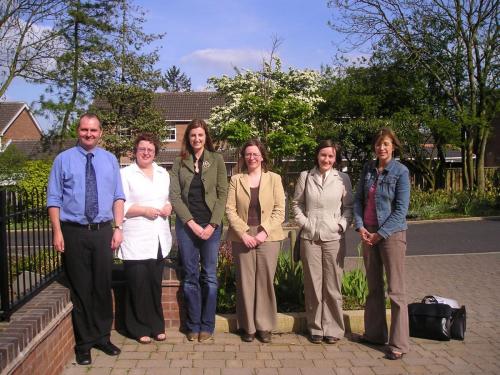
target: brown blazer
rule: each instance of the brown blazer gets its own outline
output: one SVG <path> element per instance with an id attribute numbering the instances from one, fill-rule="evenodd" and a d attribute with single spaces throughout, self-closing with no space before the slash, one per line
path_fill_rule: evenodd
<path id="1" fill-rule="evenodd" d="M 283 240 L 285 236 L 281 226 L 284 220 L 285 212 L 285 196 L 283 187 L 280 176 L 272 172 L 263 172 L 261 178 L 259 190 L 259 201 L 261 208 L 261 222 L 260 226 L 265 230 L 268 235 L 267 241 L 276 241 Z M 229 228 L 227 236 L 227 240 L 241 242 L 242 235 L 248 231 L 249 227 L 247 223 L 250 200 L 250 189 L 247 172 L 232 176 L 230 181 L 226 209 L 226 213 L 229 223 Z"/>

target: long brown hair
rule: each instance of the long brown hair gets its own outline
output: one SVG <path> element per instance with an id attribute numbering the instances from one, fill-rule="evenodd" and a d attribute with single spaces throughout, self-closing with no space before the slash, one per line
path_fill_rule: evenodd
<path id="1" fill-rule="evenodd" d="M 242 171 L 247 171 L 247 166 L 245 160 L 245 156 L 246 148 L 252 146 L 256 146 L 261 154 L 262 158 L 261 166 L 263 171 L 266 172 L 268 171 L 268 157 L 266 148 L 264 144 L 260 140 L 256 139 L 250 139 L 241 147 L 240 152 L 240 167 Z"/>
<path id="2" fill-rule="evenodd" d="M 194 153 L 191 145 L 189 139 L 189 135 L 192 130 L 198 128 L 203 128 L 206 137 L 205 142 L 204 148 L 209 151 L 214 152 L 215 150 L 207 125 L 204 120 L 200 119 L 193 119 L 188 125 L 185 131 L 182 143 L 180 156 L 184 159 L 188 158 L 188 156 Z"/>

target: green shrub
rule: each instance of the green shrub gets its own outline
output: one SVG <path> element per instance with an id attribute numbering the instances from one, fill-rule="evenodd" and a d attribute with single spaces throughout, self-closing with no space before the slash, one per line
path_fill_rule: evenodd
<path id="1" fill-rule="evenodd" d="M 274 283 L 278 312 L 295 312 L 304 311 L 304 287 L 302 262 L 293 263 L 290 257 L 290 252 L 280 252 L 278 259 Z M 217 275 L 219 283 L 218 293 L 217 310 L 218 313 L 235 313 L 236 291 L 235 268 L 233 262 L 231 242 L 222 242 L 219 254 L 217 270 Z M 362 269 L 362 262 L 361 257 L 358 266 L 353 270 L 344 273 L 342 282 L 343 305 L 345 310 L 360 309 L 364 308 L 368 291 L 368 287 L 365 275 Z M 358 253 L 360 254 L 362 245 L 358 245 Z M 389 306 L 389 301 L 386 299 L 386 305 Z"/>
<path id="2" fill-rule="evenodd" d="M 304 311 L 304 292 L 303 271 L 301 262 L 294 263 L 291 261 L 290 252 L 280 252 L 276 270 L 274 284 L 278 309 L 279 312 L 289 312 Z"/>
<path id="3" fill-rule="evenodd" d="M 352 270 L 344 273 L 342 281 L 343 308 L 346 310 L 361 309 L 365 306 L 366 300 L 368 293 L 368 286 L 366 277 L 364 273 L 361 268 L 356 268 Z"/>
<path id="4" fill-rule="evenodd" d="M 56 269 L 61 263 L 61 254 L 55 250 L 49 249 L 44 249 L 39 251 L 34 255 L 29 256 L 10 257 L 10 274 L 11 278 L 15 278 L 24 271 L 37 273 L 44 275 L 48 274 Z"/>
<path id="5" fill-rule="evenodd" d="M 410 198 L 410 204 L 408 217 L 420 220 L 452 217 L 473 216 L 483 216 L 496 215 L 500 214 L 500 188 L 494 187 L 490 187 L 483 193 L 476 191 L 470 191 L 448 192 L 444 190 L 437 190 L 433 192 L 420 190 L 416 188 L 412 190 Z"/>
<path id="6" fill-rule="evenodd" d="M 218 283 L 219 281 L 217 304 L 217 313 L 234 313 L 236 309 L 236 278 L 235 267 L 233 263 L 232 250 L 231 241 L 223 241 L 220 246 L 218 258 L 217 273 Z"/>
<path id="7" fill-rule="evenodd" d="M 32 192 L 35 189 L 40 193 L 45 191 L 48 181 L 48 179 L 52 165 L 52 162 L 43 160 L 31 160 L 26 162 L 22 170 L 23 176 L 24 176 L 18 183 L 18 187 L 28 192 Z"/>

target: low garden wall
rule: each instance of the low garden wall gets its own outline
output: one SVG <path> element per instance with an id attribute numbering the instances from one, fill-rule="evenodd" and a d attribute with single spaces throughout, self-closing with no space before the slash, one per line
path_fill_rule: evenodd
<path id="1" fill-rule="evenodd" d="M 69 290 L 65 285 L 65 279 L 61 277 L 46 288 L 12 315 L 10 321 L 0 323 L 0 375 L 22 375 L 26 374 L 47 375 L 57 375 L 61 373 L 66 365 L 74 356 L 74 338 L 71 319 L 71 313 L 72 307 Z M 178 269 L 173 263 L 167 261 L 164 271 L 162 298 L 166 328 L 177 328 L 181 326 L 182 316 L 182 307 Z M 125 291 L 123 285 L 121 273 L 119 267 L 114 272 L 115 321 L 114 328 L 122 332 L 123 327 L 122 323 L 123 313 L 122 304 Z"/>

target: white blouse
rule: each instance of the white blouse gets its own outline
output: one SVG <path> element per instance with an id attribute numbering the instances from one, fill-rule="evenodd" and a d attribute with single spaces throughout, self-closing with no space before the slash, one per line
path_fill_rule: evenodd
<path id="1" fill-rule="evenodd" d="M 118 252 L 118 258 L 125 260 L 157 259 L 158 251 L 158 247 L 160 244 L 163 257 L 166 257 L 170 252 L 172 241 L 168 218 L 159 217 L 155 220 L 151 220 L 143 216 L 139 216 L 131 218 L 125 218 L 123 225 L 123 241 Z M 132 205 L 137 204 L 144 206 L 148 206 L 160 209 L 169 201 L 169 190 L 170 178 L 168 172 L 163 168 L 153 162 L 153 178 L 152 180 L 142 172 L 135 163 L 120 170 L 123 188 L 126 199 L 124 208 L 125 214 Z"/>

